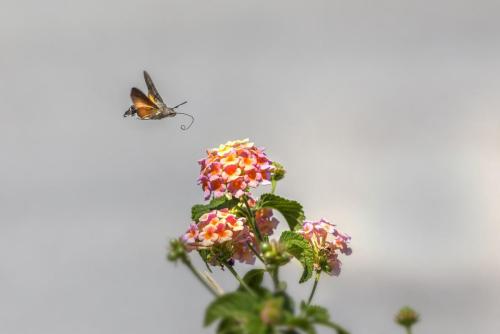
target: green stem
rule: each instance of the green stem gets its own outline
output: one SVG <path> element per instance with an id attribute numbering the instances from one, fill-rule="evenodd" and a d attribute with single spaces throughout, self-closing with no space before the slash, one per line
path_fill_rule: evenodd
<path id="1" fill-rule="evenodd" d="M 253 246 L 249 241 L 247 244 L 247 245 L 250 249 L 263 264 L 266 264 L 265 260 L 262 257 L 259 253 Z"/>
<path id="2" fill-rule="evenodd" d="M 268 270 L 272 278 L 275 292 L 279 290 L 280 289 L 279 274 L 279 267 L 277 266 L 273 269 L 269 268 Z"/>
<path id="3" fill-rule="evenodd" d="M 246 283 L 238 274 L 234 269 L 229 263 L 224 263 L 224 265 L 233 275 L 238 281 L 245 290 L 251 294 L 251 295 L 256 296 L 255 292 L 249 287 Z"/>
<path id="4" fill-rule="evenodd" d="M 271 192 L 272 194 L 276 194 L 275 193 L 277 182 L 274 178 L 274 176 L 271 181 L 271 187 L 272 185 Z"/>
<path id="5" fill-rule="evenodd" d="M 314 283 L 312 289 L 312 290 L 308 299 L 307 304 L 307 305 L 311 305 L 310 304 L 313 298 L 316 291 L 317 286 L 320 278 L 320 273 L 322 272 L 317 271 L 315 277 Z"/>
<path id="6" fill-rule="evenodd" d="M 412 334 L 411 327 L 412 326 L 407 326 L 405 327 L 406 329 L 406 333 L 408 334 Z"/>
<path id="7" fill-rule="evenodd" d="M 261 241 L 263 241 L 262 235 L 256 223 L 254 215 L 249 205 L 248 204 L 248 198 L 245 194 L 242 198 L 243 198 L 245 206 L 247 210 L 250 222 L 250 224 L 254 230 L 258 240 Z"/>
<path id="8" fill-rule="evenodd" d="M 259 253 L 253 246 L 251 243 L 247 243 L 248 246 L 251 250 L 256 256 L 266 267 L 266 271 L 268 272 L 272 279 L 275 291 L 279 290 L 279 280 L 278 275 L 279 271 L 279 267 L 276 266 L 276 267 L 268 265 L 264 259 Z"/>
<path id="9" fill-rule="evenodd" d="M 216 297 L 220 295 L 218 291 L 217 291 L 211 286 L 210 286 L 202 275 L 193 265 L 188 257 L 186 257 L 181 260 L 190 270 L 195 276 L 202 284 L 204 286 Z"/>

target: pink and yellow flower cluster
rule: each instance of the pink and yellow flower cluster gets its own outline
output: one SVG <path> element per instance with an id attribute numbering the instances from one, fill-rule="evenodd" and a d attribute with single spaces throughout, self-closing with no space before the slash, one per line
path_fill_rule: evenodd
<path id="1" fill-rule="evenodd" d="M 255 256 L 247 244 L 254 241 L 253 233 L 251 233 L 245 223 L 245 218 L 240 218 L 231 213 L 226 209 L 214 210 L 207 213 L 200 217 L 198 224 L 192 223 L 187 231 L 181 238 L 185 244 L 188 251 L 196 249 L 209 249 L 217 245 L 227 245 L 232 255 L 232 259 L 251 264 L 255 263 Z"/>
<path id="2" fill-rule="evenodd" d="M 247 139 L 241 140 L 231 141 L 221 145 L 217 148 L 207 150 L 207 157 L 199 161 L 201 169 L 198 182 L 202 187 L 206 199 L 210 198 L 212 195 L 217 198 L 227 193 L 238 198 L 244 194 L 248 193 L 249 187 L 255 188 L 260 184 L 269 184 L 271 179 L 271 173 L 274 168 L 262 148 L 258 148 Z"/>
<path id="3" fill-rule="evenodd" d="M 320 219 L 319 221 L 304 221 L 302 227 L 299 231 L 311 244 L 313 248 L 320 257 L 320 262 L 327 262 L 327 274 L 338 276 L 340 273 L 342 264 L 338 257 L 340 253 L 347 255 L 351 255 L 352 251 L 349 245 L 351 238 L 337 229 L 335 225 L 324 219 Z M 326 269 L 321 267 L 321 266 L 318 262 L 316 270 Z"/>

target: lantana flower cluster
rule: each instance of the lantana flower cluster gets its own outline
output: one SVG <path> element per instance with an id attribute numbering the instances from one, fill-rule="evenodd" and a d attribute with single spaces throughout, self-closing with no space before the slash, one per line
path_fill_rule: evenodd
<path id="1" fill-rule="evenodd" d="M 251 264 L 255 263 L 255 257 L 248 245 L 249 242 L 254 242 L 254 237 L 253 233 L 249 231 L 245 218 L 238 217 L 231 213 L 226 209 L 220 210 L 213 210 L 201 216 L 198 223 L 192 223 L 187 231 L 181 238 L 185 245 L 188 251 L 204 249 L 212 249 L 220 246 L 225 248 L 233 259 L 244 263 Z"/>
<path id="2" fill-rule="evenodd" d="M 198 162 L 201 168 L 198 182 L 202 187 L 206 199 L 210 198 L 212 195 L 216 198 L 220 197 L 227 193 L 238 198 L 249 191 L 249 187 L 255 188 L 260 184 L 269 184 L 271 179 L 271 173 L 274 167 L 262 148 L 258 148 L 247 139 L 243 140 L 230 141 L 221 145 L 217 148 L 207 150 L 207 156 Z"/>
<path id="3" fill-rule="evenodd" d="M 311 244 L 318 256 L 318 260 L 315 264 L 317 271 L 324 271 L 331 275 L 338 276 L 340 273 L 342 263 L 338 257 L 340 253 L 345 255 L 349 255 L 353 252 L 349 245 L 351 238 L 337 229 L 335 225 L 322 218 L 318 221 L 304 221 L 302 227 L 298 232 L 304 236 Z"/>

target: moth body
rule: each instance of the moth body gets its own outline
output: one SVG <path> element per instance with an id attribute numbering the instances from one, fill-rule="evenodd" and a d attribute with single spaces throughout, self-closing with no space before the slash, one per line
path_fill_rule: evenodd
<path id="1" fill-rule="evenodd" d="M 180 114 L 174 110 L 180 106 L 186 103 L 186 101 L 174 107 L 168 107 L 159 94 L 151 78 L 148 73 L 144 70 L 144 77 L 148 90 L 148 95 L 144 94 L 140 89 L 133 87 L 130 94 L 133 103 L 131 107 L 124 113 L 124 117 L 136 115 L 140 120 L 158 120 L 169 117 L 173 117 Z M 179 113 L 190 117 L 192 120 L 189 126 L 181 125 L 181 129 L 185 130 L 190 127 L 194 120 L 192 116 L 184 113 Z"/>

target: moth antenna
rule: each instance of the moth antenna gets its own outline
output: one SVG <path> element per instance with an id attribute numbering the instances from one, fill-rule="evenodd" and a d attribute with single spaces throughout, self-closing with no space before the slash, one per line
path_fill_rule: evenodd
<path id="1" fill-rule="evenodd" d="M 171 109 L 175 109 L 187 103 L 189 101 L 185 101 L 181 103 L 171 108 Z"/>

